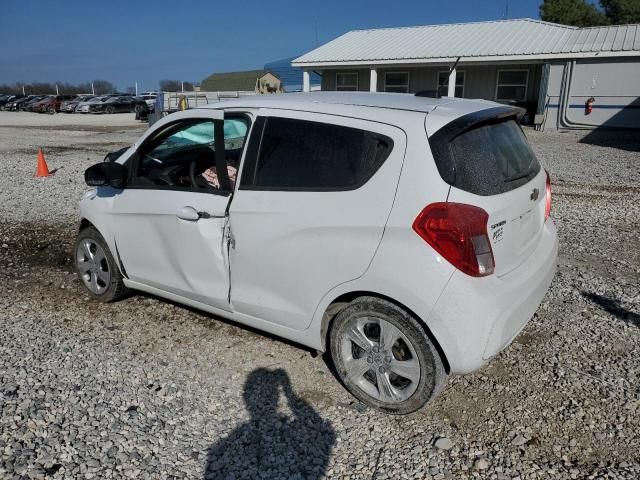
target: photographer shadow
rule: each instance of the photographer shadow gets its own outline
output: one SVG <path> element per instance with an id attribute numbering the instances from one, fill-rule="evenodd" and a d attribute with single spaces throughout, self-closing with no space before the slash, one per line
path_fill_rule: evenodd
<path id="1" fill-rule="evenodd" d="M 286 372 L 282 369 L 272 370 L 261 368 L 250 373 L 245 383 L 243 395 L 246 406 L 251 416 L 250 420 L 239 426 L 227 436 L 209 448 L 204 475 L 204 480 L 249 479 L 263 478 L 268 479 L 279 478 L 313 480 L 324 478 L 330 454 L 335 441 L 335 433 L 330 423 L 322 418 L 312 407 L 295 393 Z M 282 392 L 292 415 L 286 415 L 278 411 L 278 402 Z"/>

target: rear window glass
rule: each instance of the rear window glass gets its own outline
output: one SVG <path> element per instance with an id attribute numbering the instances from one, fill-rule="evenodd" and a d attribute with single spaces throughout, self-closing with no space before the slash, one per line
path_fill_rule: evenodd
<path id="1" fill-rule="evenodd" d="M 242 186 L 257 189 L 286 190 L 340 190 L 355 189 L 362 185 L 377 171 L 392 150 L 392 139 L 369 131 L 325 123 L 273 117 L 268 117 L 263 132 L 256 163 L 248 167 L 248 175 L 243 175 Z"/>
<path id="2" fill-rule="evenodd" d="M 451 185 L 474 194 L 486 196 L 500 194 L 517 188 L 527 183 L 538 174 L 541 168 L 521 128 L 513 119 L 489 122 L 474 126 L 446 140 L 448 144 L 432 146 L 435 160 L 442 177 Z M 446 139 L 436 139 L 441 142 Z"/>

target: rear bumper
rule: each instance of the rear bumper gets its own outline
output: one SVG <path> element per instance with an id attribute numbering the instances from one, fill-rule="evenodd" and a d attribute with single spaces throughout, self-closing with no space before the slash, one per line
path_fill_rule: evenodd
<path id="1" fill-rule="evenodd" d="M 442 346 L 453 373 L 464 374 L 476 370 L 509 345 L 535 313 L 547 291 L 556 272 L 558 242 L 555 224 L 549 219 L 545 224 L 537 248 L 523 264 L 502 277 L 493 275 L 483 278 L 472 278 L 458 271 L 454 273 L 431 314 L 429 323 L 436 322 L 445 327 L 445 338 Z"/>

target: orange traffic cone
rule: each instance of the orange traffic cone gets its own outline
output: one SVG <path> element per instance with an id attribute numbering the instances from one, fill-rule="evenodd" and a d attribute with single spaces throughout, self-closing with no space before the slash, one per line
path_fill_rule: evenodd
<path id="1" fill-rule="evenodd" d="M 54 173 L 49 171 L 42 148 L 39 148 L 37 159 L 37 164 L 36 177 L 44 177 L 52 175 Z"/>

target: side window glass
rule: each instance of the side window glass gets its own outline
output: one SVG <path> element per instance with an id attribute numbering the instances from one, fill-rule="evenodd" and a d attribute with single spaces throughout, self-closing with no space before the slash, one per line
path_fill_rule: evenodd
<path id="1" fill-rule="evenodd" d="M 249 188 L 279 190 L 309 190 L 313 191 L 354 189 L 363 185 L 379 168 L 391 152 L 393 141 L 389 138 L 369 131 L 325 123 L 273 117 L 268 117 L 266 122 L 252 178 L 248 175 Z"/>
<path id="2" fill-rule="evenodd" d="M 181 189 L 201 191 L 221 191 L 217 173 L 215 155 L 214 124 L 213 120 L 197 119 L 169 125 L 148 142 L 139 152 L 138 168 L 133 179 L 133 185 L 152 187 L 169 187 L 175 189 Z M 233 187 L 250 121 L 244 118 L 238 119 L 226 119 L 224 123 L 225 150 L 228 174 Z"/>
<path id="3" fill-rule="evenodd" d="M 224 120 L 224 130 L 225 146 L 226 150 L 242 149 L 248 130 L 248 120 L 244 118 L 230 118 Z"/>
<path id="4" fill-rule="evenodd" d="M 228 175 L 232 185 L 235 185 L 236 178 L 245 144 L 249 128 L 249 120 L 245 117 L 238 117 L 236 118 L 225 118 L 224 125 L 225 157 L 226 157 Z M 209 182 L 217 182 L 217 174 L 215 179 L 207 175 Z"/>

